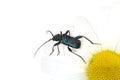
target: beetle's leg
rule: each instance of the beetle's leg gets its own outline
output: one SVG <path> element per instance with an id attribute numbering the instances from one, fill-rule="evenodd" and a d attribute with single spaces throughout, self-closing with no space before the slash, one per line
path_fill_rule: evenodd
<path id="1" fill-rule="evenodd" d="M 71 50 L 69 46 L 68 45 L 68 50 L 74 54 L 79 57 L 86 63 L 86 61 L 79 55 L 75 53 Z"/>
<path id="2" fill-rule="evenodd" d="M 60 31 L 61 36 L 62 35 L 62 31 Z"/>
<path id="3" fill-rule="evenodd" d="M 60 53 L 59 46 L 58 47 L 59 43 L 57 46 L 58 52 L 57 57 Z"/>
<path id="4" fill-rule="evenodd" d="M 50 30 L 46 31 L 48 32 L 53 36 L 54 36 L 52 32 Z"/>
<path id="5" fill-rule="evenodd" d="M 76 36 L 75 38 L 77 39 L 84 38 L 90 42 L 91 44 L 100 45 L 100 43 L 93 43 L 91 40 L 84 36 Z"/>
<path id="6" fill-rule="evenodd" d="M 65 34 L 71 35 L 70 34 L 70 32 L 68 29 Z M 69 33 L 69 34 L 68 34 L 68 33 Z"/>
<path id="7" fill-rule="evenodd" d="M 59 49 L 58 45 L 61 43 L 59 42 L 55 44 L 54 44 L 52 48 L 52 51 L 49 56 L 54 52 L 54 47 L 57 46 L 58 50 L 58 56 L 60 52 Z"/>

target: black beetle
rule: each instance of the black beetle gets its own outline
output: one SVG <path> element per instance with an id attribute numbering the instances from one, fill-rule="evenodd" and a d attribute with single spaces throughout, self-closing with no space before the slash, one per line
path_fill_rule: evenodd
<path id="1" fill-rule="evenodd" d="M 83 38 L 84 38 L 90 42 L 92 44 L 100 45 L 98 44 L 100 43 L 93 43 L 91 40 L 84 36 L 78 36 L 74 37 L 70 36 L 70 32 L 68 29 L 63 35 L 61 30 L 60 33 L 61 34 L 52 35 L 54 34 L 50 31 L 47 32 L 51 33 L 52 37 L 53 35 L 52 39 L 50 39 L 41 45 L 36 51 L 34 55 L 34 58 L 36 54 L 41 47 L 48 42 L 52 40 L 54 41 L 58 41 L 58 42 L 54 44 L 52 48 L 52 53 L 51 51 L 50 56 L 54 51 L 54 47 L 57 46 L 58 51 L 58 55 L 57 53 L 58 56 L 60 52 L 59 49 L 58 45 L 61 43 L 62 43 L 67 46 L 68 46 L 68 50 L 79 57 L 86 63 L 86 61 L 79 55 L 73 52 L 70 48 L 70 47 L 75 48 L 77 49 L 81 47 L 81 41 L 78 39 Z"/>

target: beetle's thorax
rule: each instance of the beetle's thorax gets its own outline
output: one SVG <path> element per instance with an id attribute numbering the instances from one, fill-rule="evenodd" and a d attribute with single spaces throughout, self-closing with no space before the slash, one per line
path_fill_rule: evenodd
<path id="1" fill-rule="evenodd" d="M 52 40 L 57 41 L 61 41 L 61 39 L 62 35 L 60 34 L 55 34 L 57 35 L 53 36 Z"/>

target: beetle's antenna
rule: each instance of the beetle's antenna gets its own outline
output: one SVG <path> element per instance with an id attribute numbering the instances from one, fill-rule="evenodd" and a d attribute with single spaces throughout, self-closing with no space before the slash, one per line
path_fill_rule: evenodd
<path id="1" fill-rule="evenodd" d="M 53 39 L 50 39 L 44 43 L 40 46 L 38 48 L 34 54 L 34 58 L 35 57 L 39 49 L 48 42 L 52 40 Z"/>
<path id="2" fill-rule="evenodd" d="M 51 33 L 52 36 L 54 36 L 52 32 L 48 30 L 47 32 Z"/>

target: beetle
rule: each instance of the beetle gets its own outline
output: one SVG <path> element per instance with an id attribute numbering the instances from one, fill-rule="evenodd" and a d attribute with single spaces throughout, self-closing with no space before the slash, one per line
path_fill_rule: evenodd
<path id="1" fill-rule="evenodd" d="M 77 49 L 81 47 L 81 41 L 78 39 L 83 38 L 84 38 L 90 42 L 92 44 L 98 45 L 100 43 L 94 43 L 89 39 L 86 37 L 81 35 L 74 37 L 70 36 L 70 30 L 67 30 L 63 35 L 61 30 L 60 33 L 61 34 L 52 35 L 54 34 L 50 31 L 47 32 L 51 33 L 52 37 L 52 38 L 47 41 L 40 46 L 36 51 L 34 55 L 34 58 L 36 54 L 40 48 L 48 42 L 52 40 L 55 41 L 56 41 L 58 42 L 54 44 L 52 48 L 52 52 L 50 54 L 51 56 L 54 51 L 54 47 L 57 46 L 58 52 L 57 56 L 58 55 L 60 54 L 59 46 L 60 44 L 61 43 L 67 46 L 69 51 L 73 53 L 74 54 L 79 57 L 86 63 L 86 61 L 79 55 L 73 52 L 71 48 L 70 47 Z"/>

